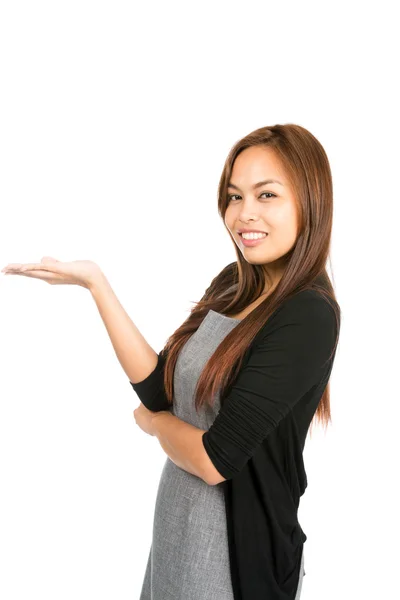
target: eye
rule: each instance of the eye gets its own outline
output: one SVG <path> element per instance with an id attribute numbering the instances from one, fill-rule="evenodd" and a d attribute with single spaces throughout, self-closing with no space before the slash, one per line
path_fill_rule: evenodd
<path id="1" fill-rule="evenodd" d="M 228 198 L 228 202 L 229 202 L 234 199 L 234 197 L 242 198 L 240 197 L 242 196 L 235 194 L 229 194 L 227 200 Z M 269 195 L 270 199 L 272 197 L 276 197 L 276 195 L 272 193 L 268 192 L 263 192 L 265 193 L 260 194 L 260 197 L 265 195 Z"/>

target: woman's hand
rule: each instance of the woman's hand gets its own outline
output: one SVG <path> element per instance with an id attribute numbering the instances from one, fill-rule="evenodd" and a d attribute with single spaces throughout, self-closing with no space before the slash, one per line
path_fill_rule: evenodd
<path id="1" fill-rule="evenodd" d="M 137 425 L 146 433 L 154 437 L 154 428 L 153 430 L 154 419 L 160 414 L 167 411 L 159 411 L 155 412 L 151 411 L 140 402 L 139 407 L 133 411 L 133 414 Z"/>
<path id="2" fill-rule="evenodd" d="M 40 263 L 26 263 L 28 264 L 12 263 L 8 265 L 1 270 L 6 274 L 11 274 L 22 275 L 33 278 L 41 279 L 52 285 L 63 284 L 78 285 L 90 289 L 91 285 L 103 274 L 100 268 L 95 262 L 88 260 L 80 260 L 68 262 L 63 262 L 51 257 L 46 256 L 42 258 Z"/>

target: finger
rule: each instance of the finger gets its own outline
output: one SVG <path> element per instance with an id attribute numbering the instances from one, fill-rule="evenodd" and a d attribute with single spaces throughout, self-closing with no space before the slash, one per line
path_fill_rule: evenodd
<path id="1" fill-rule="evenodd" d="M 20 263 L 13 263 L 6 265 L 2 270 L 3 272 L 7 270 L 16 270 L 21 268 L 22 264 Z"/>
<path id="2" fill-rule="evenodd" d="M 60 261 L 52 257 L 46 257 L 48 256 L 42 258 L 42 261 L 46 261 L 39 263 L 10 263 L 1 269 L 2 272 L 11 271 L 19 271 L 39 269 L 44 270 L 51 270 L 56 263 L 60 263 Z"/>
<path id="3" fill-rule="evenodd" d="M 47 266 L 43 263 L 39 264 L 32 263 L 30 264 L 23 264 L 21 268 L 20 269 L 21 272 L 39 270 L 46 271 L 54 269 L 54 265 L 51 265 Z"/>
<path id="4" fill-rule="evenodd" d="M 5 273 L 6 275 L 9 274 L 32 278 L 41 279 L 47 281 L 56 281 L 63 280 L 63 276 L 52 272 L 36 270 L 28 271 L 19 271 L 10 271 Z"/>
<path id="5" fill-rule="evenodd" d="M 30 269 L 36 265 L 28 264 L 16 263 L 12 263 L 3 268 L 2 271 L 16 272 L 20 272 L 28 269 L 32 270 Z"/>
<path id="6" fill-rule="evenodd" d="M 56 273 L 58 272 L 58 266 L 53 263 L 49 264 L 43 263 L 30 263 L 26 264 L 22 264 L 20 268 L 18 270 L 19 272 L 34 271 L 43 271 L 47 272 Z"/>

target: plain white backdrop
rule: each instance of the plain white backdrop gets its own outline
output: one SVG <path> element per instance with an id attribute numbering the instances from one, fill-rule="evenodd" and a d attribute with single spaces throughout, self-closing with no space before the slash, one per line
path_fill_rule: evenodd
<path id="1" fill-rule="evenodd" d="M 307 128 L 322 142 L 330 160 L 334 184 L 334 220 L 330 271 L 342 312 L 341 336 L 331 380 L 332 425 L 326 430 L 315 428 L 303 451 L 309 485 L 300 503 L 299 520 L 307 536 L 302 600 L 394 597 L 398 589 L 399 491 L 397 434 L 399 426 L 399 302 L 398 298 L 399 156 L 398 31 L 393 2 L 214 2 L 36 1 L 3 0 L 0 7 L 0 268 L 13 262 L 36 263 L 46 254 L 62 260 L 92 259 L 99 264 L 131 318 L 158 353 L 215 276 L 235 255 L 233 244 L 217 212 L 217 185 L 226 156 L 235 141 L 260 126 L 292 122 Z M 140 431 L 133 418 L 138 399 L 118 361 L 90 292 L 75 286 L 55 286 L 27 277 L 0 274 L 0 599 L 138 600 L 151 543 L 153 513 L 159 478 L 166 456 L 157 439 Z"/>

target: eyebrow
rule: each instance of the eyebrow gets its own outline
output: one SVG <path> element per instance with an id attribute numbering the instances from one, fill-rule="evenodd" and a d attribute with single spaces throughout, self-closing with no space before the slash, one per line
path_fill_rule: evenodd
<path id="1" fill-rule="evenodd" d="M 257 183 L 253 185 L 253 189 L 255 189 L 264 185 L 266 185 L 272 183 L 277 183 L 283 186 L 283 185 L 279 180 L 273 179 L 268 179 Z M 240 188 L 231 182 L 229 182 L 228 187 L 230 187 L 236 189 L 240 191 Z"/>

